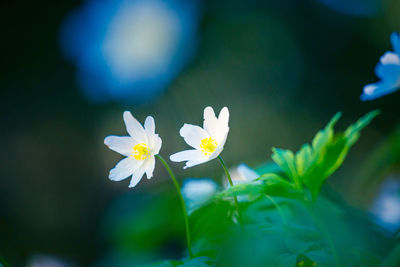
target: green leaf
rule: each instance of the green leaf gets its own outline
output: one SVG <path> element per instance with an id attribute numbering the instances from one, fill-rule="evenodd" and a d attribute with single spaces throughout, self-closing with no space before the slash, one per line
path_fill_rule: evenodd
<path id="1" fill-rule="evenodd" d="M 296 264 L 297 259 L 297 255 L 296 255 L 289 253 L 283 253 L 279 255 L 275 259 L 277 266 L 294 267 Z"/>
<path id="2" fill-rule="evenodd" d="M 178 266 L 191 267 L 206 267 L 211 266 L 212 262 L 212 260 L 208 257 L 195 257 L 197 258 L 189 259 L 189 260 L 184 262 L 184 264 Z"/>
<path id="3" fill-rule="evenodd" d="M 350 148 L 358 139 L 360 135 L 360 131 L 375 117 L 379 114 L 379 111 L 372 111 L 353 124 L 348 127 L 345 132 L 335 133 L 333 128 L 341 116 L 341 113 L 337 113 L 323 130 L 319 131 L 314 138 L 311 145 L 305 144 L 297 153 L 287 150 L 273 148 L 273 153 L 272 158 L 279 166 L 289 179 L 295 184 L 298 189 L 301 189 L 303 183 L 309 189 L 314 199 L 316 198 L 324 181 L 341 166 Z"/>
<path id="4" fill-rule="evenodd" d="M 291 198 L 302 199 L 304 198 L 304 194 L 296 188 L 293 184 L 289 182 L 285 179 L 278 175 L 273 173 L 269 173 L 261 176 L 252 182 L 248 183 L 239 184 L 228 188 L 215 196 L 216 199 L 224 199 L 229 197 L 246 195 L 255 198 L 264 194 L 272 196 L 278 196 Z"/>
<path id="5" fill-rule="evenodd" d="M 300 181 L 299 183 L 296 167 L 294 157 L 295 159 L 293 152 L 289 150 L 287 150 L 276 148 L 272 148 L 273 152 L 272 158 L 289 178 L 298 186 L 300 186 Z"/>
<path id="6" fill-rule="evenodd" d="M 179 266 L 184 263 L 180 261 L 171 260 L 167 260 L 165 261 L 160 261 L 148 264 L 142 265 L 139 266 L 143 267 L 175 267 Z"/>

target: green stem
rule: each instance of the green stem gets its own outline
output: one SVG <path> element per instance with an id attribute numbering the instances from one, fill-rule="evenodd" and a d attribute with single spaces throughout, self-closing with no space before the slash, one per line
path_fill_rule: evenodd
<path id="1" fill-rule="evenodd" d="M 224 161 L 221 156 L 218 156 L 218 158 L 225 172 L 228 179 L 229 183 L 232 188 L 233 184 L 230 174 Z M 238 215 L 240 225 L 242 225 L 241 216 L 239 208 L 238 200 L 236 195 L 234 195 L 234 200 L 236 208 Z"/>
<path id="2" fill-rule="evenodd" d="M 168 164 L 161 155 L 155 155 L 155 157 L 159 159 L 166 169 L 170 176 L 174 184 L 180 199 L 181 204 L 184 216 L 186 231 L 186 235 L 188 250 L 190 259 L 191 258 L 193 258 L 193 254 L 191 248 L 191 242 L 189 226 L 189 221 L 188 214 L 187 212 L 185 203 L 181 192 L 180 186 L 174 174 Z"/>

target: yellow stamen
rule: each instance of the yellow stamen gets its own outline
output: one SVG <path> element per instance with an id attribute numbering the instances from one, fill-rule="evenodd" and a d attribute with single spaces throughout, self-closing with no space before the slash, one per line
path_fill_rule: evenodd
<path id="1" fill-rule="evenodd" d="M 146 159 L 149 155 L 150 154 L 150 150 L 147 144 L 143 143 L 139 143 L 133 147 L 133 151 L 131 155 L 133 157 L 137 160 L 142 160 Z"/>
<path id="2" fill-rule="evenodd" d="M 300 261 L 300 263 L 299 261 L 297 265 L 299 266 L 303 266 L 304 265 L 304 261 Z"/>
<path id="3" fill-rule="evenodd" d="M 216 149 L 218 145 L 216 141 L 212 138 L 211 137 L 201 140 L 201 142 L 200 147 L 202 152 L 206 155 L 212 154 Z"/>

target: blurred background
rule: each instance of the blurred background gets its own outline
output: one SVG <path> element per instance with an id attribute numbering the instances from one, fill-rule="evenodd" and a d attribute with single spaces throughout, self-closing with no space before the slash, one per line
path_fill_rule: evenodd
<path id="1" fill-rule="evenodd" d="M 384 227 L 393 232 L 400 226 L 400 169 L 399 92 L 371 102 L 363 102 L 359 100 L 364 85 L 377 81 L 374 68 L 381 55 L 391 49 L 390 33 L 400 30 L 400 2 L 395 0 L 225 0 L 215 1 L 169 0 L 110 0 L 60 1 L 8 1 L 0 4 L 2 64 L 0 78 L 0 136 L 2 143 L 0 151 L 0 257 L 11 266 L 126 266 L 130 263 L 163 258 L 179 258 L 183 243 L 182 221 L 170 218 L 181 216 L 171 182 L 161 165 L 157 164 L 152 180 L 143 179 L 135 189 L 128 189 L 129 181 L 111 182 L 107 174 L 122 157 L 104 146 L 103 141 L 108 134 L 126 135 L 121 113 L 129 109 L 142 123 L 148 114 L 156 119 L 156 131 L 164 139 L 161 154 L 166 157 L 187 147 L 178 133 L 183 123 L 202 124 L 202 110 L 209 105 L 218 111 L 227 105 L 231 115 L 229 136 L 222 155 L 230 167 L 243 163 L 254 167 L 269 161 L 272 146 L 297 150 L 303 143 L 310 142 L 315 133 L 324 126 L 337 111 L 344 112 L 337 128 L 342 129 L 369 111 L 378 108 L 383 112 L 365 131 L 340 170 L 329 180 L 327 186 L 352 205 L 371 212 Z M 179 177 L 210 177 L 219 182 L 222 172 L 216 161 L 182 171 L 183 164 L 171 164 Z M 151 213 L 153 207 L 161 198 L 171 204 L 170 209 Z M 158 229 L 158 235 L 152 239 L 145 235 L 147 229 Z"/>

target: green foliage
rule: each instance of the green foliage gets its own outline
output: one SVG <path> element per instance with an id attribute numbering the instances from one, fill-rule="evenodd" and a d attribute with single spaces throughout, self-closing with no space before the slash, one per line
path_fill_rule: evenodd
<path id="1" fill-rule="evenodd" d="M 185 267 L 207 267 L 211 266 L 211 262 L 210 258 L 206 257 L 196 257 L 192 259 L 188 259 L 184 261 L 163 261 L 148 265 L 144 265 L 141 267 L 178 267 L 176 266 Z"/>
<path id="2" fill-rule="evenodd" d="M 324 129 L 318 132 L 311 143 L 303 145 L 299 151 L 295 153 L 289 150 L 273 149 L 272 159 L 275 163 L 264 164 L 256 171 L 261 175 L 257 179 L 230 187 L 214 195 L 212 199 L 194 211 L 189 217 L 194 257 L 181 260 L 163 261 L 148 266 L 166 266 L 170 267 L 183 266 L 273 266 L 303 267 L 326 266 L 379 266 L 385 253 L 383 252 L 390 242 L 370 222 L 367 214 L 356 212 L 339 201 L 319 195 L 322 184 L 329 176 L 341 166 L 350 148 L 358 139 L 361 131 L 379 112 L 373 111 L 351 125 L 343 132 L 335 133 L 333 129 L 341 114 L 337 113 Z M 183 235 L 182 217 L 176 214 L 177 205 L 176 200 L 166 206 L 166 202 L 160 201 L 148 206 L 152 209 L 136 221 L 146 224 L 147 220 L 156 220 L 159 213 L 168 217 L 169 212 L 174 211 L 173 216 L 182 225 L 181 236 Z M 146 234 L 157 233 L 161 236 L 160 229 L 168 233 L 171 221 L 160 221 L 146 226 Z M 131 230 L 135 237 L 146 243 L 147 235 L 142 237 L 136 232 Z M 233 197 L 237 197 L 240 212 L 237 212 Z"/>
<path id="3" fill-rule="evenodd" d="M 280 175 L 273 173 L 269 173 L 262 175 L 252 183 L 247 183 L 241 184 L 231 187 L 224 191 L 216 195 L 215 198 L 219 200 L 229 197 L 237 196 L 246 195 L 253 199 L 263 194 L 273 196 L 287 197 L 289 198 L 304 199 L 305 197 L 304 192 L 300 191 L 296 186 L 280 176 Z"/>
<path id="4" fill-rule="evenodd" d="M 358 140 L 361 131 L 373 118 L 380 113 L 377 111 L 372 111 L 350 126 L 343 132 L 335 133 L 333 128 L 342 114 L 337 113 L 323 130 L 319 131 L 314 138 L 311 145 L 306 144 L 296 153 L 291 152 L 293 151 L 274 148 L 272 158 L 281 168 L 285 174 L 299 190 L 305 185 L 310 191 L 313 198 L 316 198 L 324 181 L 335 171 L 340 167 L 352 145 Z"/>

